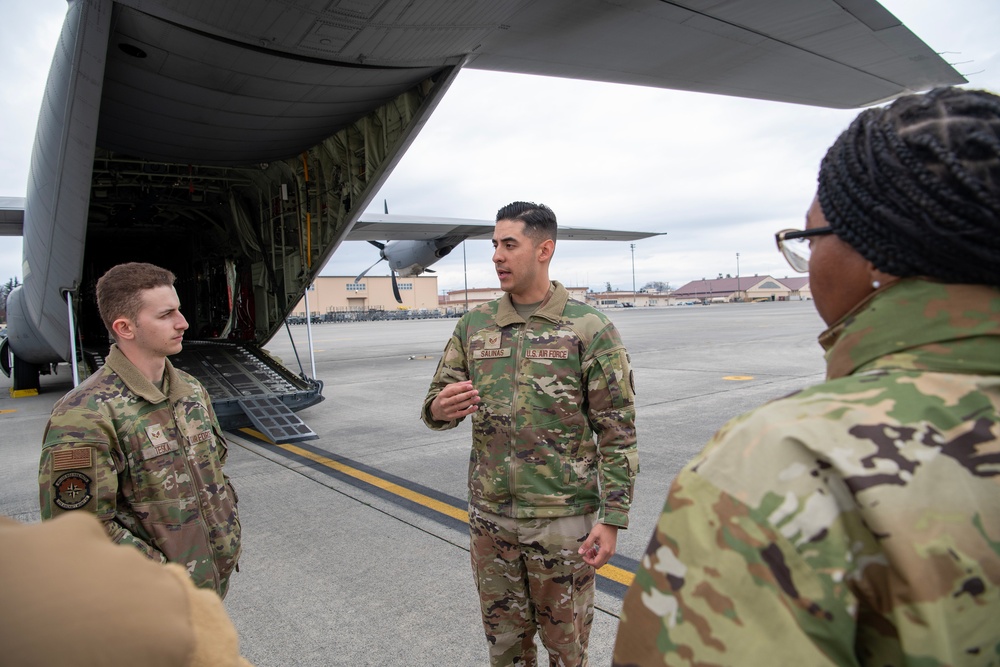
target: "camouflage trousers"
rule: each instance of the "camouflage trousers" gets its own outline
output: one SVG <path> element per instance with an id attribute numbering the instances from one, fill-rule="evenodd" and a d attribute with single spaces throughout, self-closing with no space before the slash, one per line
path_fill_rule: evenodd
<path id="1" fill-rule="evenodd" d="M 484 629 L 489 643 L 491 666 L 535 667 L 537 659 L 534 637 L 537 630 L 548 653 L 550 667 L 585 667 L 587 663 L 587 646 L 593 618 L 595 571 L 577 552 L 596 521 L 596 514 L 542 519 L 514 519 L 487 513 L 470 506 L 471 562 L 480 599 Z"/>

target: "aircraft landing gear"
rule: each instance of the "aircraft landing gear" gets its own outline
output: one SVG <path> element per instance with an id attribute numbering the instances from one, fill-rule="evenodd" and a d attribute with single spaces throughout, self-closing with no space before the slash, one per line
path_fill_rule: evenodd
<path id="1" fill-rule="evenodd" d="M 19 359 L 16 355 L 12 355 L 13 359 L 12 378 L 14 391 L 29 391 L 33 390 L 37 393 L 40 387 L 40 369 L 38 365 Z"/>

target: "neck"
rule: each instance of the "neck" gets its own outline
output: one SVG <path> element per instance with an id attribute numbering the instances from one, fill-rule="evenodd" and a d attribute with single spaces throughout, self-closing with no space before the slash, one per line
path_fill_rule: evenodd
<path id="1" fill-rule="evenodd" d="M 154 385 L 159 386 L 163 379 L 166 358 L 162 356 L 151 356 L 140 354 L 137 350 L 124 347 L 119 343 L 118 345 L 120 350 L 144 377 Z"/>
<path id="2" fill-rule="evenodd" d="M 513 303 L 522 304 L 527 304 L 538 303 L 544 300 L 548 293 L 551 286 L 552 285 L 546 275 L 544 281 L 540 281 L 527 290 L 516 294 L 511 292 L 510 296 Z"/>

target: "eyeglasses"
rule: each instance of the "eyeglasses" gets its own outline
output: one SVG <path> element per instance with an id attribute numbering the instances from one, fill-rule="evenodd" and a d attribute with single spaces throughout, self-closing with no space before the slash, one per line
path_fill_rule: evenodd
<path id="1" fill-rule="evenodd" d="M 804 230 L 786 229 L 775 233 L 776 245 L 795 272 L 804 273 L 809 272 L 809 261 L 812 247 L 807 239 L 814 236 L 824 235 L 832 233 L 832 227 L 827 226 Z"/>

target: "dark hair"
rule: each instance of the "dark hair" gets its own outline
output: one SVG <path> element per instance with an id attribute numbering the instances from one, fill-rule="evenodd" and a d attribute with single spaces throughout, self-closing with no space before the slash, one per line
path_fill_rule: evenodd
<path id="1" fill-rule="evenodd" d="M 496 221 L 507 220 L 521 221 L 525 224 L 524 231 L 526 235 L 536 239 L 536 241 L 547 239 L 555 240 L 557 235 L 557 223 L 555 214 L 551 209 L 543 204 L 517 201 L 503 207 L 497 212 Z"/>
<path id="2" fill-rule="evenodd" d="M 114 266 L 101 276 L 96 285 L 96 293 L 99 312 L 108 331 L 114 338 L 113 322 L 122 317 L 135 321 L 142 306 L 141 293 L 146 290 L 162 286 L 172 286 L 176 279 L 172 272 L 148 263 L 133 262 Z"/>
<path id="3" fill-rule="evenodd" d="M 1000 285 L 1000 97 L 984 91 L 941 87 L 924 94 L 901 97 L 886 107 L 864 110 L 832 145 L 821 164 L 817 194 L 823 213 L 835 233 L 879 269 L 899 277 L 924 276 L 945 282 Z"/>

